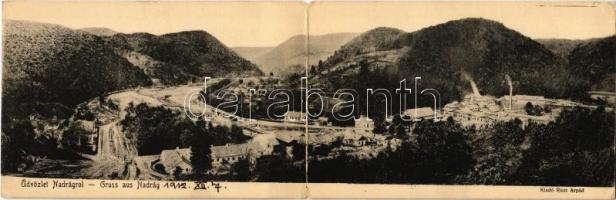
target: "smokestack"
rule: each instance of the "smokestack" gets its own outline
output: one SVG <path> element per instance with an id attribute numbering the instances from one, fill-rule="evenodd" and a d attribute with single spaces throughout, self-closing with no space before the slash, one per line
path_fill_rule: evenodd
<path id="1" fill-rule="evenodd" d="M 511 78 L 507 73 L 505 76 L 505 78 L 508 84 L 509 88 L 509 110 L 512 110 L 512 94 L 513 88 Z"/>
<path id="2" fill-rule="evenodd" d="M 476 84 L 470 76 L 466 73 L 462 73 L 462 74 L 466 80 L 467 79 L 470 82 L 473 92 L 475 96 L 481 96 L 481 95 L 478 88 Z"/>

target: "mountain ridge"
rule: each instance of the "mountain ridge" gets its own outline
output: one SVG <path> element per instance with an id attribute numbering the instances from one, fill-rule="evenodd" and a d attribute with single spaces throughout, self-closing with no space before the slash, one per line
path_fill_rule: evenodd
<path id="1" fill-rule="evenodd" d="M 263 47 L 251 47 L 243 46 L 240 46 L 236 47 L 232 47 L 230 48 L 244 58 L 252 61 L 263 54 L 268 52 L 274 48 L 273 46 Z"/>
<path id="2" fill-rule="evenodd" d="M 85 100 L 106 92 L 125 88 L 150 85 L 151 81 L 142 71 L 132 65 L 127 61 L 114 53 L 112 48 L 106 46 L 102 38 L 83 31 L 74 30 L 63 26 L 53 24 L 12 20 L 5 20 L 4 24 L 3 57 L 3 107 L 7 109 L 14 109 L 18 113 L 24 113 L 17 110 L 24 109 L 20 105 L 35 102 L 61 103 L 66 106 L 71 107 Z"/>
<path id="3" fill-rule="evenodd" d="M 387 73 L 387 79 L 412 80 L 415 76 L 422 77 L 420 85 L 437 89 L 443 95 L 444 103 L 455 100 L 460 100 L 464 94 L 470 92 L 470 80 L 476 82 L 482 94 L 499 96 L 508 93 L 508 87 L 505 82 L 505 76 L 509 76 L 513 79 L 514 93 L 564 98 L 584 98 L 584 95 L 571 93 L 567 88 L 575 86 L 577 77 L 569 76 L 571 68 L 560 66 L 558 56 L 538 42 L 514 30 L 508 28 L 499 22 L 478 18 L 465 18 L 431 26 L 409 33 L 393 28 L 380 27 L 363 33 L 356 38 L 345 44 L 324 62 L 324 66 L 312 78 L 323 87 L 333 89 L 354 86 L 350 85 L 344 86 L 332 80 L 340 76 L 357 76 L 363 65 L 367 65 L 368 71 L 374 73 Z M 368 83 L 373 80 L 361 80 Z"/>
<path id="4" fill-rule="evenodd" d="M 69 109 L 84 101 L 112 91 L 155 84 L 172 85 L 183 84 L 207 76 L 213 77 L 230 76 L 247 76 L 262 75 L 261 71 L 252 63 L 242 58 L 206 31 L 187 31 L 165 34 L 159 36 L 147 33 L 116 33 L 111 36 L 98 36 L 85 30 L 73 29 L 55 24 L 13 20 L 4 20 L 3 89 L 3 116 L 20 116 L 39 112 L 26 103 L 48 103 Z"/>
<path id="5" fill-rule="evenodd" d="M 206 31 L 194 30 L 164 34 L 159 36 L 147 33 L 117 34 L 111 37 L 107 38 L 109 45 L 114 47 L 118 53 L 122 55 L 144 70 L 151 76 L 166 85 L 173 85 L 185 83 L 194 79 L 202 78 L 204 76 L 216 77 L 225 76 L 241 76 L 262 75 L 262 72 L 252 63 L 244 59 Z"/>
<path id="6" fill-rule="evenodd" d="M 252 61 L 258 65 L 265 73 L 274 72 L 274 74 L 284 73 L 295 73 L 295 71 L 289 69 L 297 68 L 294 65 L 299 65 L 304 66 L 307 58 L 309 66 L 317 64 L 319 60 L 323 60 L 329 55 L 333 54 L 333 51 L 349 40 L 355 37 L 356 33 L 331 33 L 333 34 L 317 35 L 310 35 L 310 39 L 305 35 L 297 35 L 293 36 L 259 56 L 255 57 Z M 308 41 L 309 46 L 305 45 Z"/>
<path id="7" fill-rule="evenodd" d="M 99 36 L 112 36 L 119 33 L 119 32 L 116 31 L 108 28 L 102 27 L 88 27 L 84 28 L 76 29 L 78 30 L 83 31 Z"/>

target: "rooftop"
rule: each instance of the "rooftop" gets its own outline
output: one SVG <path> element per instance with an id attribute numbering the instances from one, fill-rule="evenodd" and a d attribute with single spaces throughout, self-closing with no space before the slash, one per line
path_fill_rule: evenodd
<path id="1" fill-rule="evenodd" d="M 432 108 L 428 107 L 424 107 L 420 108 L 408 109 L 402 114 L 405 115 L 410 116 L 414 118 L 416 118 L 429 117 L 434 115 L 434 111 Z"/>
<path id="2" fill-rule="evenodd" d="M 290 143 L 293 141 L 298 141 L 298 142 L 304 137 L 303 133 L 299 132 L 276 132 L 276 139 L 277 139 L 286 143 Z"/>
<path id="3" fill-rule="evenodd" d="M 292 118 L 303 118 L 306 114 L 301 112 L 293 111 L 288 111 L 285 116 L 285 117 Z"/>
<path id="4" fill-rule="evenodd" d="M 191 152 L 190 148 L 186 148 L 180 149 L 181 148 L 177 148 L 175 149 L 165 150 L 161 151 L 160 160 L 163 165 L 166 169 L 173 169 L 177 166 L 191 165 L 190 164 L 190 158 Z"/>
<path id="5" fill-rule="evenodd" d="M 221 146 L 212 146 L 211 149 L 212 155 L 215 157 L 230 157 L 235 156 L 246 155 L 252 151 L 255 150 L 259 149 L 256 144 L 250 143 L 243 143 L 241 144 L 229 144 Z"/>

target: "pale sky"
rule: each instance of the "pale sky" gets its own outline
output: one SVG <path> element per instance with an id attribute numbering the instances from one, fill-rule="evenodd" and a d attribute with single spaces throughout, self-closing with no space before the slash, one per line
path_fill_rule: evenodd
<path id="1" fill-rule="evenodd" d="M 584 39 L 609 36 L 616 33 L 615 10 L 614 4 L 589 4 L 572 3 L 568 5 L 553 3 L 549 4 L 532 2 L 523 3 L 507 2 L 450 2 L 434 3 L 418 2 L 414 3 L 404 2 L 370 3 L 328 2 L 330 3 L 316 3 L 310 7 L 310 33 L 319 33 L 334 32 L 343 30 L 347 32 L 359 32 L 382 26 L 398 28 L 407 31 L 415 31 L 419 29 L 452 20 L 470 17 L 479 17 L 498 21 L 510 28 L 532 38 L 551 38 Z"/>
<path id="2" fill-rule="evenodd" d="M 4 17 L 8 19 L 25 20 L 52 23 L 74 28 L 95 27 L 106 27 L 123 33 L 142 32 L 161 34 L 189 30 L 204 30 L 212 34 L 228 46 L 274 46 L 295 35 L 308 33 L 314 35 L 341 32 L 354 32 L 358 33 L 382 26 L 398 28 L 407 31 L 412 31 L 451 20 L 469 17 L 479 17 L 499 21 L 506 26 L 532 38 L 554 38 L 583 39 L 610 36 L 615 33 L 615 6 L 606 3 L 596 4 L 572 4 L 568 5 L 531 3 L 451 3 L 367 2 L 316 2 L 309 5 L 302 2 L 144 2 L 56 2 L 11 1 L 4 3 Z M 308 32 L 306 25 L 306 10 L 309 21 Z"/>

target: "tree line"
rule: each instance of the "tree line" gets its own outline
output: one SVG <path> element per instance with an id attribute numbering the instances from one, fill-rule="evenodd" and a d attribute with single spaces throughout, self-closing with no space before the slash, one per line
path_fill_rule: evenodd
<path id="1" fill-rule="evenodd" d="M 614 122 L 614 112 L 606 112 L 602 107 L 592 111 L 588 109 L 578 107 L 563 111 L 556 121 L 546 124 L 531 123 L 524 128 L 520 120 L 514 120 L 496 123 L 486 127 L 462 127 L 451 119 L 439 122 L 423 121 L 414 124 L 413 139 L 405 139 L 399 150 L 382 152 L 375 158 L 367 160 L 360 160 L 354 157 L 344 155 L 332 159 L 322 160 L 310 160 L 308 169 L 310 182 L 390 183 L 435 184 L 476 184 L 499 185 L 558 185 L 611 186 L 613 182 L 614 156 L 613 144 Z"/>

